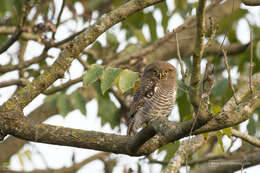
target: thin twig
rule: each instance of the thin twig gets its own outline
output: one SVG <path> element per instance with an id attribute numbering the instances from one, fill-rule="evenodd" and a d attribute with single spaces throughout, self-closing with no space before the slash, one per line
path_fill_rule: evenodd
<path id="1" fill-rule="evenodd" d="M 56 25 L 55 30 L 52 34 L 52 39 L 54 40 L 57 29 L 60 23 L 61 16 L 63 12 L 65 5 L 65 1 L 67 0 L 63 0 L 62 3 L 61 9 L 58 15 L 57 21 Z"/>
<path id="2" fill-rule="evenodd" d="M 13 85 L 24 86 L 29 82 L 25 79 L 23 78 L 21 79 L 14 79 L 6 81 L 0 82 L 0 88 L 1 88 Z"/>
<path id="3" fill-rule="evenodd" d="M 178 39 L 178 35 L 174 30 L 173 32 L 175 33 L 175 37 L 177 49 L 177 55 L 179 63 L 181 68 L 182 81 L 185 85 L 185 78 L 186 78 L 183 66 L 182 59 L 181 58 L 179 44 Z"/>
<path id="4" fill-rule="evenodd" d="M 89 64 L 85 61 L 79 56 L 77 58 L 79 62 L 83 65 L 84 69 L 84 71 L 88 69 L 89 68 Z"/>
<path id="5" fill-rule="evenodd" d="M 75 33 L 74 33 L 66 38 L 62 40 L 52 44 L 52 43 L 47 44 L 46 47 L 47 49 L 52 47 L 56 47 L 63 48 L 63 45 L 68 42 L 75 38 L 77 36 L 84 32 L 87 28 L 85 28 L 81 30 Z"/>
<path id="6" fill-rule="evenodd" d="M 232 79 L 230 69 L 230 67 L 228 63 L 228 60 L 226 51 L 223 49 L 222 50 L 224 56 L 226 69 L 227 70 L 229 83 L 233 93 L 236 104 L 238 104 L 238 102 L 236 96 L 235 90 L 233 84 L 232 83 Z"/>
<path id="7" fill-rule="evenodd" d="M 253 66 L 254 68 L 253 59 L 253 32 L 251 29 L 250 36 L 250 71 L 249 82 L 249 86 L 251 94 L 253 94 L 252 80 Z"/>
<path id="8" fill-rule="evenodd" d="M 82 77 L 82 76 L 75 79 L 69 80 L 69 81 L 58 86 L 52 87 L 44 91 L 43 93 L 47 95 L 53 94 L 57 92 L 58 91 L 60 91 L 72 85 L 82 81 Z"/>
<path id="9" fill-rule="evenodd" d="M 230 151 L 234 144 L 237 139 L 238 138 L 231 138 L 231 143 L 227 150 L 226 149 L 226 153 L 230 153 Z"/>
<path id="10" fill-rule="evenodd" d="M 0 54 L 1 54 L 7 50 L 19 37 L 22 33 L 22 30 L 18 29 L 17 29 L 13 35 L 12 34 L 11 38 L 4 42 L 2 46 L 0 48 Z"/>
<path id="11" fill-rule="evenodd" d="M 38 63 L 44 59 L 48 56 L 47 53 L 48 50 L 46 49 L 44 49 L 42 53 L 40 53 L 42 54 L 34 58 L 31 58 L 33 59 L 26 61 L 22 61 L 24 62 L 14 65 L 9 65 L 9 64 L 1 66 L 0 69 L 0 73 L 3 73 L 15 70 L 19 70 L 27 67 L 33 64 Z"/>
<path id="12" fill-rule="evenodd" d="M 232 2 L 232 6 L 231 13 L 228 24 L 228 29 L 225 31 L 224 36 L 224 37 L 221 43 L 220 48 L 221 49 L 224 43 L 227 36 L 227 34 L 229 31 L 231 27 L 230 28 L 230 24 L 232 21 L 234 10 L 234 2 L 235 4 L 234 0 Z"/>

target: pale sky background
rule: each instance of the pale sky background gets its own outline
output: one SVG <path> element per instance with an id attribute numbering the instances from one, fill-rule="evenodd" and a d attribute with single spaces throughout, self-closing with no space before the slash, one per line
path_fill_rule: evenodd
<path id="1" fill-rule="evenodd" d="M 74 151 L 76 158 L 76 163 L 90 156 L 99 152 L 99 151 L 52 145 L 31 142 L 25 146 L 19 153 L 20 157 L 25 155 L 23 153 L 29 150 L 32 152 L 32 161 L 25 158 L 23 158 L 25 171 L 29 171 L 35 169 L 39 169 L 68 167 L 72 165 L 71 159 Z M 112 130 L 108 124 L 102 127 L 101 126 L 101 120 L 96 116 L 97 112 L 97 103 L 95 99 L 87 103 L 87 116 L 83 115 L 77 110 L 71 112 L 64 118 L 60 115 L 56 115 L 48 119 L 45 123 L 49 124 L 81 129 L 88 130 L 94 130 L 109 133 L 118 133 L 118 128 Z M 112 154 L 112 157 L 117 159 L 118 163 L 114 170 L 115 173 L 120 173 L 126 165 L 136 170 L 136 162 L 139 161 L 143 166 L 142 168 L 144 172 L 159 172 L 161 166 L 157 164 L 148 165 L 148 161 L 146 159 L 138 160 L 144 157 L 132 157 L 124 155 Z M 57 40 L 61 40 L 67 37 L 71 34 L 71 31 L 78 31 L 88 26 L 88 23 L 84 24 L 82 20 L 78 20 L 78 24 L 73 21 L 67 22 L 58 28 L 56 36 Z M 67 72 L 64 78 L 55 82 L 56 85 L 81 76 L 83 72 L 83 68 L 79 62 L 74 60 L 68 74 Z M 114 33 L 115 33 L 120 43 L 119 51 L 121 50 L 129 43 L 137 43 L 137 41 L 134 37 L 127 42 L 125 40 L 125 31 L 119 30 L 120 24 L 117 24 L 108 31 Z M 40 54 L 43 47 L 34 41 L 30 41 L 25 54 L 25 60 L 28 60 Z M 238 24 L 239 26 L 237 32 L 242 43 L 246 43 L 249 42 L 249 28 L 245 19 L 242 19 Z M 92 172 L 103 173 L 103 163 L 100 161 L 94 161 L 84 167 L 78 172 L 82 173 L 87 171 Z M 244 9 L 249 9 L 251 13 L 246 18 L 251 22 L 255 22 L 260 26 L 260 7 L 249 7 L 242 5 Z M 15 43 L 7 52 L 0 55 L 0 64 L 3 65 L 8 63 L 10 55 L 15 55 L 19 47 L 19 43 Z M 12 94 L 15 90 L 15 86 L 0 88 L 0 104 L 3 104 Z M 44 95 L 40 95 L 32 101 L 24 110 L 25 115 L 27 115 L 38 106 L 43 103 Z M 170 30 L 179 26 L 183 21 L 179 15 L 175 14 L 170 20 L 168 28 Z M 14 170 L 21 170 L 22 168 L 18 155 L 14 155 L 11 159 L 10 168 Z M 0 77 L 0 82 L 12 79 L 16 79 L 18 72 L 14 71 L 1 76 Z M 53 48 L 47 53 L 53 55 L 55 59 L 48 58 L 48 63 L 52 64 L 58 56 L 60 52 L 58 49 Z M 175 121 L 179 121 L 178 108 L 176 105 L 169 119 Z M 66 7 L 61 17 L 61 21 L 68 19 L 72 15 Z M 260 166 L 255 166 L 244 170 L 248 173 L 253 173 L 260 169 Z M 236 66 L 232 70 L 232 76 L 234 80 L 239 77 Z M 161 18 L 161 14 L 159 10 L 153 11 L 157 21 L 160 22 Z M 166 153 L 159 153 L 155 152 L 153 156 L 158 159 L 162 159 Z M 103 34 L 97 39 L 104 45 L 106 45 L 105 34 Z M 161 26 L 157 26 L 157 32 L 159 37 L 163 37 L 163 30 Z M 142 29 L 147 39 L 149 38 L 149 31 L 147 25 Z M 70 93 L 74 90 L 82 85 L 82 82 L 70 88 L 66 93 Z M 170 10 L 174 9 L 173 0 L 167 0 L 167 4 Z M 232 149 L 233 151 L 240 146 L 242 140 L 238 139 Z M 82 13 L 83 9 L 79 2 L 76 5 L 77 13 Z M 231 140 L 224 136 L 224 146 L 228 147 Z M 247 121 L 241 124 L 242 131 L 246 133 L 246 126 L 248 122 Z M 126 126 L 121 124 L 121 134 L 126 134 Z M 55 2 L 59 8 L 55 11 L 60 12 L 61 0 L 56 0 Z M 179 67 L 176 60 L 172 60 L 169 62 L 178 67 Z M 42 22 L 42 18 L 39 18 L 37 22 L 38 23 Z M 202 71 L 205 66 L 205 61 L 202 64 Z M 182 173 L 186 172 L 184 168 L 180 170 Z M 227 73 L 223 73 L 223 77 L 227 77 Z M 94 13 L 93 19 L 98 15 Z M 17 57 L 14 58 L 17 64 Z M 153 9 L 150 7 L 145 10 Z M 32 65 L 31 67 L 36 67 L 36 65 Z"/>

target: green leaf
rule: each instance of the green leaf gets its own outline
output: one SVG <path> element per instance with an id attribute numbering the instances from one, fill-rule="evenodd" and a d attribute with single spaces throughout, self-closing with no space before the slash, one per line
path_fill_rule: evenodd
<path id="1" fill-rule="evenodd" d="M 61 94 L 55 94 L 48 96 L 43 100 L 46 102 L 50 102 L 52 108 L 56 108 L 57 101 L 60 95 Z"/>
<path id="2" fill-rule="evenodd" d="M 135 37 L 137 38 L 141 45 L 146 45 L 147 43 L 147 41 L 142 31 L 142 29 L 140 29 L 133 27 L 130 25 L 130 29 L 132 30 Z"/>
<path id="3" fill-rule="evenodd" d="M 173 143 L 169 143 L 169 144 L 162 146 L 164 147 L 159 148 L 158 152 L 166 151 L 166 155 L 164 159 L 164 161 L 168 162 L 172 158 L 174 154 L 177 150 L 180 144 L 178 140 L 177 142 Z"/>
<path id="4" fill-rule="evenodd" d="M 58 98 L 57 103 L 57 107 L 60 114 L 64 117 L 68 114 L 71 109 L 70 105 L 70 101 L 69 100 L 65 94 L 61 94 Z"/>
<path id="5" fill-rule="evenodd" d="M 120 90 L 123 92 L 125 92 L 132 88 L 135 84 L 135 83 L 138 79 L 139 77 L 138 73 L 125 69 L 126 70 L 124 70 L 120 73 L 119 86 Z"/>
<path id="6" fill-rule="evenodd" d="M 216 132 L 216 133 L 220 147 L 222 151 L 223 152 L 224 152 L 224 148 L 222 138 L 222 134 L 220 130 L 219 130 L 217 131 Z"/>
<path id="7" fill-rule="evenodd" d="M 249 135 L 254 136 L 256 133 L 256 122 L 253 117 L 252 115 L 249 119 L 249 121 L 247 125 L 247 130 Z"/>
<path id="8" fill-rule="evenodd" d="M 178 95 L 177 100 L 176 100 L 178 105 L 180 116 L 181 121 L 186 121 L 192 118 L 192 110 L 190 105 L 189 102 L 187 93 L 183 92 L 185 91 L 179 90 L 178 89 Z M 181 86 L 180 84 L 179 86 Z"/>
<path id="9" fill-rule="evenodd" d="M 232 134 L 231 128 L 230 127 L 228 128 L 222 129 L 222 132 L 230 138 L 231 138 Z"/>
<path id="10" fill-rule="evenodd" d="M 111 87 L 113 83 L 116 78 L 120 73 L 120 69 L 118 68 L 107 67 L 104 71 L 101 78 L 101 89 L 103 94 Z"/>
<path id="11" fill-rule="evenodd" d="M 84 73 L 86 74 L 83 75 L 83 86 L 86 86 L 90 84 L 91 83 L 95 82 L 99 77 L 102 73 L 103 72 L 103 68 L 102 66 L 97 64 L 94 64 L 90 66 L 88 71 Z"/>
<path id="12" fill-rule="evenodd" d="M 153 14 L 154 13 L 150 12 L 144 15 L 145 24 L 146 23 L 147 23 L 150 31 L 151 41 L 154 42 L 157 38 L 157 34 L 156 30 L 157 24 L 155 18 L 154 19 Z"/>
<path id="13" fill-rule="evenodd" d="M 93 1 L 89 1 L 88 7 L 87 8 L 88 10 L 92 10 L 96 8 L 102 4 L 103 2 L 104 4 L 104 0 L 95 0 Z"/>
<path id="14" fill-rule="evenodd" d="M 106 35 L 106 38 L 108 46 L 114 50 L 116 50 L 118 48 L 119 44 L 117 38 L 114 34 L 108 32 Z"/>
<path id="15" fill-rule="evenodd" d="M 134 44 L 128 44 L 122 52 L 120 52 L 119 57 L 120 58 L 124 58 L 134 53 L 137 53 L 141 51 L 141 49 L 138 45 Z"/>
<path id="16" fill-rule="evenodd" d="M 113 101 L 110 100 L 109 94 L 108 92 L 103 95 L 102 94 L 101 92 L 100 81 L 96 81 L 93 85 L 96 90 L 98 95 L 97 99 L 98 105 L 98 116 L 101 117 L 101 121 L 102 125 L 109 123 L 111 127 L 111 128 L 115 128 L 119 123 L 119 116 L 118 114 L 119 110 L 116 106 Z"/>
<path id="17" fill-rule="evenodd" d="M 175 2 L 176 9 L 177 8 L 181 10 L 183 10 L 187 8 L 187 1 L 185 0 L 177 0 L 173 1 Z"/>
<path id="18" fill-rule="evenodd" d="M 168 7 L 166 3 L 161 3 L 156 5 L 160 10 L 162 15 L 162 19 L 161 23 L 165 34 L 167 31 L 168 22 L 171 17 L 171 15 L 168 15 Z"/>
<path id="19" fill-rule="evenodd" d="M 212 103 L 214 103 L 221 106 L 222 105 L 226 103 L 230 98 L 232 95 L 232 89 L 231 91 L 230 86 L 228 80 L 229 79 L 221 79 L 217 81 L 215 86 L 214 87 L 212 91 L 211 97 L 212 101 Z"/>
<path id="20" fill-rule="evenodd" d="M 79 109 L 82 114 L 85 115 L 86 115 L 86 102 L 84 98 L 78 91 L 74 91 L 71 95 L 70 99 L 73 106 L 75 108 Z"/>
<path id="21" fill-rule="evenodd" d="M 107 123 L 109 123 L 112 129 L 116 127 L 115 126 L 119 124 L 119 120 L 118 109 L 115 105 L 114 102 L 112 102 L 108 96 L 108 93 L 104 94 L 107 96 L 103 97 L 98 97 L 98 116 L 102 117 L 101 118 L 101 120 L 102 126 Z"/>

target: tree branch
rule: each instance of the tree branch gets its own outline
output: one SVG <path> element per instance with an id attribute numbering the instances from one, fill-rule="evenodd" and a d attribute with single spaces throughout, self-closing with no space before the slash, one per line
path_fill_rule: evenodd
<path id="1" fill-rule="evenodd" d="M 196 114 L 198 113 L 200 96 L 199 88 L 200 86 L 200 68 L 201 60 L 203 55 L 204 49 L 205 27 L 205 14 L 206 0 L 199 0 L 197 9 L 196 14 L 196 35 L 195 46 L 193 56 L 191 74 L 189 93 L 190 101 L 193 106 L 194 110 Z"/>
<path id="2" fill-rule="evenodd" d="M 232 135 L 236 137 L 240 138 L 245 141 L 257 147 L 260 147 L 260 140 L 256 138 L 241 132 L 234 129 L 232 129 Z"/>
<path id="3" fill-rule="evenodd" d="M 246 154 L 241 154 L 237 156 L 239 157 L 233 157 L 225 159 L 219 159 L 210 161 L 207 163 L 201 165 L 192 171 L 190 172 L 193 173 L 214 173 L 227 172 L 229 173 L 234 172 L 241 169 L 241 167 L 245 168 L 256 165 L 260 163 L 260 151 L 255 152 L 251 153 L 244 155 Z"/>
<path id="4" fill-rule="evenodd" d="M 150 140 L 145 143 L 146 147 L 142 147 L 136 152 L 130 152 L 128 143 L 129 144 L 135 145 L 137 141 L 135 135 L 134 137 L 104 133 L 92 131 L 87 131 L 44 124 L 36 124 L 32 122 L 25 117 L 17 115 L 14 115 L 14 112 L 1 112 L 0 121 L 1 132 L 5 134 L 10 134 L 17 137 L 31 141 L 67 146 L 71 146 L 98 150 L 116 153 L 126 154 L 135 156 L 146 155 L 151 153 L 163 144 L 161 141 L 151 144 Z M 219 113 L 205 125 L 199 128 L 202 124 L 195 123 L 195 130 L 193 134 L 196 134 L 228 127 L 235 125 L 249 118 L 249 116 L 253 113 L 254 109 L 260 105 L 260 91 L 258 90 L 252 95 L 243 101 L 233 109 L 230 111 L 222 111 Z M 192 124 L 194 120 L 183 122 L 178 124 L 173 122 L 170 122 L 163 118 L 151 120 L 149 125 L 158 133 L 162 134 L 166 141 L 166 142 L 172 142 L 189 135 Z M 141 131 L 139 135 L 145 132 L 147 134 L 146 128 Z M 141 145 L 139 141 L 138 148 Z M 257 81 L 259 84 L 260 80 Z"/>
<path id="5" fill-rule="evenodd" d="M 13 137 L 14 136 L 10 136 L 1 143 L 0 144 L 0 149 L 1 147 L 0 154 L 0 165 L 10 159 L 11 156 L 19 151 L 28 141 Z M 57 108 L 52 106 L 51 103 L 47 102 L 45 103 L 44 103 L 28 115 L 27 118 L 31 121 L 35 123 L 39 123 L 44 121 L 54 114 L 58 114 L 58 112 Z"/>
<path id="6" fill-rule="evenodd" d="M 8 138 L 3 141 L 0 145 L 1 150 L 0 151 L 0 165 L 10 159 L 11 156 L 19 151 L 24 145 L 24 144 L 28 143 L 28 141 L 13 137 L 14 136 L 9 136 Z M 44 121 L 52 116 L 56 114 L 58 114 L 58 109 L 55 107 L 49 102 L 45 102 L 33 111 L 27 116 L 28 119 L 34 123 L 40 123 Z M 93 87 L 89 86 L 90 87 L 79 88 L 78 90 L 87 102 L 88 101 L 89 101 L 96 97 L 96 95 L 95 91 Z"/>
<path id="7" fill-rule="evenodd" d="M 0 173 L 69 173 L 76 172 L 84 166 L 89 163 L 98 159 L 102 159 L 110 154 L 111 153 L 102 152 L 97 154 L 96 154 L 87 158 L 80 162 L 75 164 L 70 167 L 68 167 L 57 169 L 51 169 L 41 170 L 25 171 L 27 172 L 21 171 L 15 171 L 3 169 L 2 171 L 0 168 Z"/>
<path id="8" fill-rule="evenodd" d="M 254 110 L 260 106 L 260 91 L 258 90 L 244 101 L 244 102 L 239 103 L 232 111 L 228 112 L 222 109 L 218 115 L 213 117 L 214 118 L 207 123 L 207 124 L 196 130 L 195 130 L 193 134 L 198 134 L 211 131 L 219 130 L 227 127 L 231 127 L 240 123 L 246 120 L 253 114 Z"/>
<path id="9" fill-rule="evenodd" d="M 78 78 L 70 80 L 69 81 L 58 86 L 55 86 L 54 88 L 54 86 L 44 91 L 43 93 L 47 95 L 53 94 L 57 92 L 58 91 L 60 91 L 68 87 L 81 81 L 82 81 L 82 77 L 78 77 Z"/>
<path id="10" fill-rule="evenodd" d="M 194 137 L 190 139 L 188 139 L 182 142 L 180 146 L 171 159 L 169 163 L 166 168 L 165 173 L 177 173 L 182 164 L 184 163 L 188 156 L 192 155 L 195 152 L 204 144 L 205 140 L 203 136 L 201 135 Z"/>
<path id="11" fill-rule="evenodd" d="M 245 5 L 252 6 L 259 6 L 260 5 L 260 1 L 258 0 L 242 0 L 242 1 Z"/>
<path id="12" fill-rule="evenodd" d="M 224 55 L 225 65 L 228 75 L 228 78 L 229 84 L 233 93 L 234 101 L 235 99 L 236 104 L 238 104 L 237 98 L 236 97 L 236 93 L 233 85 L 232 80 L 230 69 L 230 67 L 228 63 L 228 58 L 226 53 L 224 49 L 222 49 L 223 55 Z"/>
<path id="13" fill-rule="evenodd" d="M 7 50 L 19 37 L 22 33 L 22 30 L 18 29 L 17 29 L 13 35 L 12 35 L 10 39 L 7 40 L 1 45 L 0 50 L 0 54 L 1 54 Z"/>
<path id="14" fill-rule="evenodd" d="M 0 82 L 0 88 L 1 88 L 13 85 L 24 86 L 29 82 L 25 79 L 23 78 L 19 78 L 21 79 L 14 79 L 6 81 Z"/>
<path id="15" fill-rule="evenodd" d="M 19 70 L 27 67 L 35 63 L 38 63 L 44 59 L 48 56 L 47 53 L 47 49 L 44 49 L 42 53 L 40 53 L 42 54 L 38 56 L 33 58 L 32 59 L 27 61 L 22 61 L 24 62 L 14 65 L 8 65 L 10 64 L 6 65 L 0 66 L 0 73 L 3 73 L 15 70 Z"/>

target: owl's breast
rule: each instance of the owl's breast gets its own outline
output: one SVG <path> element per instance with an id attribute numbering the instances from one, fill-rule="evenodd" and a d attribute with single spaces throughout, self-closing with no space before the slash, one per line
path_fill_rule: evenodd
<path id="1" fill-rule="evenodd" d="M 176 89 L 172 88 L 173 89 L 161 87 L 158 84 L 154 89 L 154 93 L 152 97 L 148 98 L 146 98 L 145 104 L 141 110 L 140 111 L 145 115 L 150 117 L 151 116 L 167 116 L 171 111 L 175 102 L 176 93 Z"/>

